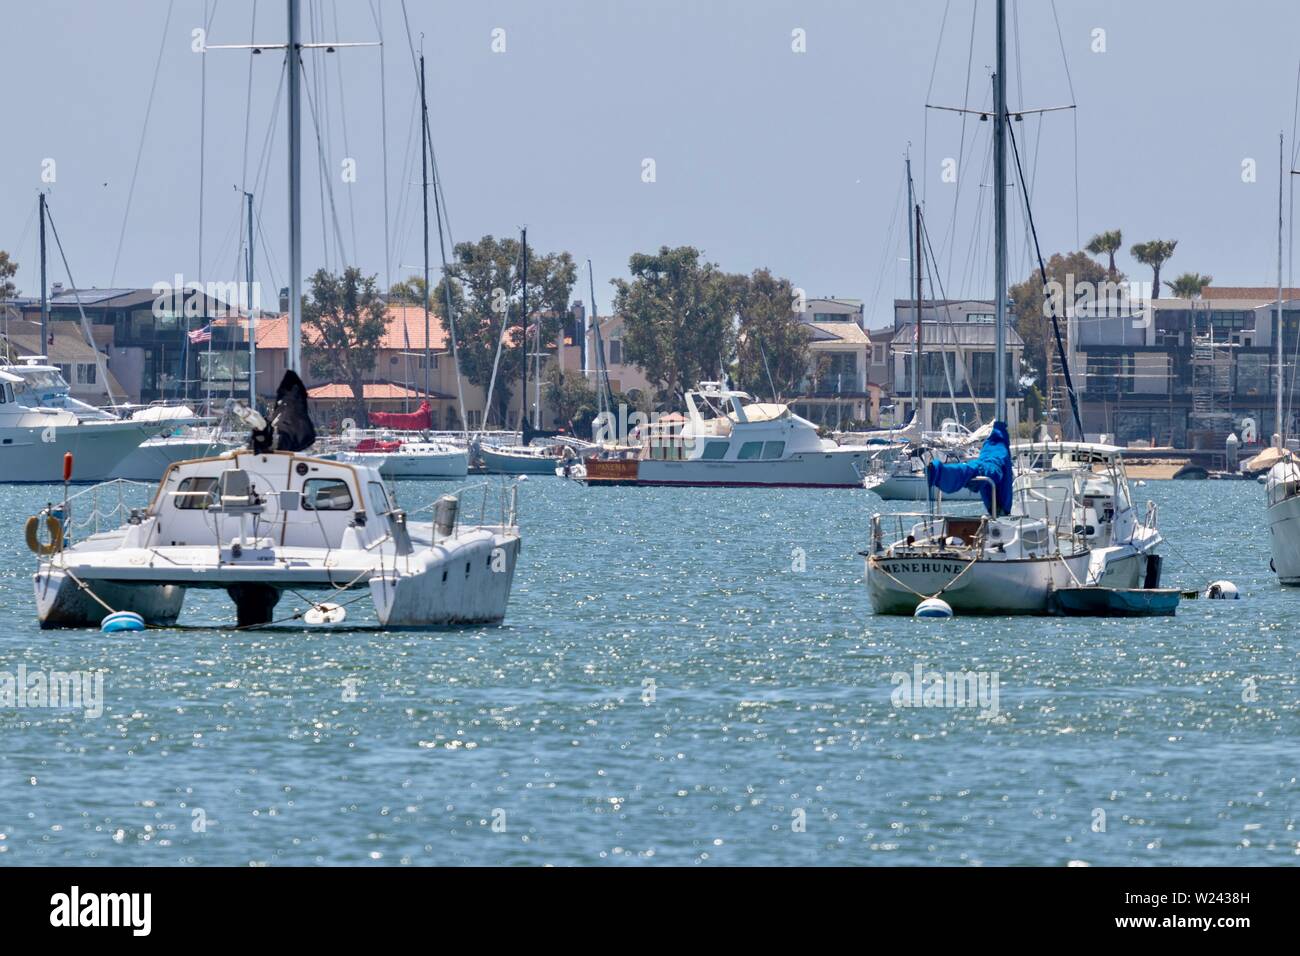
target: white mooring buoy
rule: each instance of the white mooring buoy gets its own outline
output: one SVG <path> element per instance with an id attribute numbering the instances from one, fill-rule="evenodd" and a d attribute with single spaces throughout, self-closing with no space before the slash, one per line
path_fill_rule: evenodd
<path id="1" fill-rule="evenodd" d="M 346 608 L 340 605 L 326 602 L 314 606 L 305 612 L 303 619 L 305 623 L 315 626 L 341 623 L 346 620 L 347 614 Z"/>
<path id="2" fill-rule="evenodd" d="M 1219 580 L 1211 583 L 1208 587 L 1205 595 L 1207 599 L 1228 600 L 1239 600 L 1241 596 L 1239 591 L 1235 584 L 1226 580 Z"/>
<path id="3" fill-rule="evenodd" d="M 144 619 L 138 613 L 127 611 L 119 611 L 108 614 L 101 622 L 101 631 L 105 633 L 112 633 L 126 631 L 141 631 L 145 629 Z"/>
<path id="4" fill-rule="evenodd" d="M 914 612 L 914 617 L 921 618 L 953 618 L 953 610 L 948 603 L 937 597 L 932 597 L 923 600 L 918 604 Z"/>

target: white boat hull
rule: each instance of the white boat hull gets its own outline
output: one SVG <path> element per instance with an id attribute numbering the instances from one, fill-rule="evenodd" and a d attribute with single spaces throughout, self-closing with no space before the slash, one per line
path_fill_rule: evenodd
<path id="1" fill-rule="evenodd" d="M 860 470 L 868 459 L 869 453 L 859 451 L 800 452 L 779 460 L 723 461 L 692 460 L 674 461 L 643 459 L 639 462 L 637 485 L 791 487 L 858 488 L 861 484 Z"/>
<path id="2" fill-rule="evenodd" d="M 556 468 L 560 460 L 556 455 L 522 454 L 494 448 L 488 445 L 480 445 L 479 453 L 489 474 L 514 475 L 551 475 L 556 473 Z"/>
<path id="3" fill-rule="evenodd" d="M 118 466 L 144 442 L 166 426 L 127 421 L 99 421 L 74 425 L 42 427 L 13 426 L 0 428 L 0 483 L 57 483 L 62 481 L 64 454 L 73 453 L 73 482 L 95 482 L 107 480 Z"/>
<path id="4" fill-rule="evenodd" d="M 893 475 L 880 479 L 869 475 L 864 481 L 863 486 L 883 500 L 900 501 L 926 501 L 931 499 L 931 491 L 924 475 Z M 980 499 L 979 492 L 969 489 L 963 489 L 956 492 L 942 494 L 943 501 L 972 501 Z M 938 499 L 939 493 L 934 491 L 934 497 Z"/>
<path id="5" fill-rule="evenodd" d="M 465 478 L 468 473 L 468 454 L 461 449 L 442 453 L 417 454 L 354 452 L 340 454 L 337 460 L 377 467 L 383 477 L 392 480 L 425 480 Z"/>
<path id="6" fill-rule="evenodd" d="M 219 441 L 186 437 L 182 438 L 157 438 L 142 443 L 114 468 L 109 478 L 137 481 L 157 482 L 169 466 L 177 462 L 196 459 L 230 450 L 233 446 Z"/>
<path id="7" fill-rule="evenodd" d="M 873 611 L 878 614 L 912 614 L 923 597 L 938 595 L 959 614 L 1049 614 L 1051 591 L 1085 582 L 1107 587 L 1126 588 L 1138 587 L 1145 569 L 1145 555 L 1132 547 L 1111 549 L 1098 580 L 1090 580 L 1089 568 L 1095 553 L 1086 551 L 1072 556 L 998 560 L 984 559 L 972 563 L 967 559 L 936 557 L 868 557 L 866 564 L 866 582 Z"/>
<path id="8" fill-rule="evenodd" d="M 1272 567 L 1282 585 L 1300 585 L 1300 495 L 1284 499 L 1268 507 L 1268 517 L 1271 543 Z"/>

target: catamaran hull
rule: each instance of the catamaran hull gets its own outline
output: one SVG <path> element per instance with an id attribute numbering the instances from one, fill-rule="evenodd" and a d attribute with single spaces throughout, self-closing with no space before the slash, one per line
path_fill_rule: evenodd
<path id="1" fill-rule="evenodd" d="M 983 560 L 970 567 L 971 561 L 954 558 L 871 557 L 866 561 L 866 583 L 874 614 L 912 614 L 922 597 L 938 594 L 958 614 L 1049 614 L 1051 591 L 1088 581 L 1092 553 L 1086 552 L 1074 556 L 1009 560 Z M 1131 548 L 1107 561 L 1099 580 L 1089 582 L 1105 587 L 1138 588 L 1145 562 L 1143 554 Z"/>
<path id="2" fill-rule="evenodd" d="M 88 550 L 71 549 L 42 564 L 34 576 L 37 613 L 42 628 L 95 628 L 110 611 L 134 611 L 150 625 L 168 626 L 176 621 L 189 588 L 224 589 L 234 597 L 243 587 L 265 589 L 272 609 L 284 592 L 326 592 L 328 600 L 341 601 L 342 589 L 369 588 L 381 627 L 408 630 L 466 624 L 499 623 L 505 615 L 520 547 L 519 534 L 487 526 L 430 544 L 430 525 L 411 524 L 412 553 L 398 556 L 388 547 L 351 555 L 339 550 L 324 560 L 301 549 L 251 549 L 234 559 L 228 553 L 217 563 L 213 547 L 183 546 L 148 549 L 111 547 L 115 532 L 87 540 Z"/>
<path id="3" fill-rule="evenodd" d="M 1268 507 L 1273 569 L 1282 585 L 1293 586 L 1300 585 L 1300 496 L 1285 499 Z"/>
<path id="4" fill-rule="evenodd" d="M 180 613 L 186 591 L 186 587 L 169 584 L 120 584 L 108 581 L 98 582 L 88 590 L 82 587 L 73 576 L 60 569 L 50 567 L 41 569 L 34 577 L 35 592 L 38 618 L 42 629 L 96 627 L 109 612 L 104 604 L 116 611 L 130 611 L 139 614 L 148 624 L 163 626 L 174 624 Z M 91 591 L 103 602 L 96 601 Z"/>
<path id="5" fill-rule="evenodd" d="M 42 428 L 24 426 L 0 428 L 0 483 L 56 483 L 62 481 L 64 454 L 71 452 L 74 459 L 72 480 L 79 483 L 103 481 L 146 440 L 159 431 L 162 426 L 151 428 L 132 422 L 108 421 L 101 423 Z"/>
<path id="6" fill-rule="evenodd" d="M 924 476 L 915 475 L 890 476 L 877 483 L 873 483 L 873 479 L 869 478 L 863 486 L 883 500 L 900 501 L 928 501 L 931 496 L 931 491 Z M 943 501 L 966 501 L 979 500 L 979 493 L 970 489 L 963 489 L 956 492 L 942 494 Z"/>
<path id="7" fill-rule="evenodd" d="M 810 452 L 796 454 L 782 460 L 728 461 L 705 461 L 701 460 L 669 461 L 645 459 L 638 462 L 637 485 L 683 486 L 788 487 L 856 488 L 861 484 L 859 470 L 867 456 L 860 452 Z"/>

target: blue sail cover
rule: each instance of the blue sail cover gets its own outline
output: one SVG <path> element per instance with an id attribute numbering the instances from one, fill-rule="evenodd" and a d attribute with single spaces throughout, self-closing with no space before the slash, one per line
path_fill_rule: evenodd
<path id="1" fill-rule="evenodd" d="M 1009 445 L 1009 438 L 1006 423 L 995 421 L 978 457 L 972 461 L 953 463 L 928 462 L 926 471 L 928 484 L 948 494 L 970 487 L 978 490 L 988 511 L 994 514 L 992 495 L 995 488 L 997 493 L 997 514 L 1008 514 L 1012 506 L 1013 468 Z M 987 481 L 975 481 L 976 477 L 992 479 L 993 487 Z"/>

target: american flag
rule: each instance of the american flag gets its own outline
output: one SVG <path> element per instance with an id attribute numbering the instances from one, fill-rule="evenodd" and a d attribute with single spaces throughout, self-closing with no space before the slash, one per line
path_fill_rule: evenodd
<path id="1" fill-rule="evenodd" d="M 188 332 L 188 338 L 191 344 L 200 344 L 212 341 L 212 335 L 211 324 L 209 323 L 201 328 Z"/>

